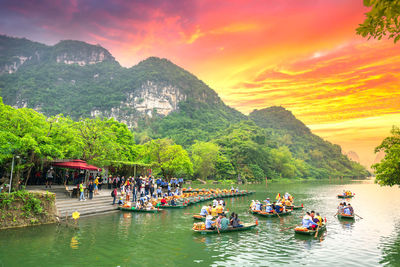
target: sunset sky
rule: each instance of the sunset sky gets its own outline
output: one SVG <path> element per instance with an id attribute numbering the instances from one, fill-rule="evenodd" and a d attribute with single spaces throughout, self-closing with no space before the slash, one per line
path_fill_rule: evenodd
<path id="1" fill-rule="evenodd" d="M 330 141 L 341 145 L 345 151 L 356 151 L 364 164 L 370 164 L 374 158 L 373 150 L 389 132 L 393 124 L 400 125 L 400 44 L 394 45 L 392 41 L 383 40 L 379 41 L 363 39 L 355 34 L 355 29 L 363 20 L 367 9 L 362 6 L 362 0 L 316 0 L 210 1 L 204 0 L 182 1 L 162 1 L 144 0 L 140 1 L 60 0 L 31 1 L 0 0 L 0 33 L 53 45 L 60 40 L 73 39 L 99 44 L 109 50 L 123 66 L 129 67 L 150 56 L 167 58 L 196 75 L 216 91 L 227 104 L 245 113 L 274 105 L 280 105 L 290 110 L 317 134 Z"/>

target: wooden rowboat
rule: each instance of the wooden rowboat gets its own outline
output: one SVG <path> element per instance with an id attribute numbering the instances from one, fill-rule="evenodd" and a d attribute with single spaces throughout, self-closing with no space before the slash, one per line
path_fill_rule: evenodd
<path id="1" fill-rule="evenodd" d="M 337 195 L 338 198 L 346 199 L 347 198 L 353 198 L 354 196 L 354 194 L 350 195 L 345 195 L 347 196 L 341 195 Z"/>
<path id="2" fill-rule="evenodd" d="M 288 210 L 293 210 L 291 209 L 296 210 L 303 209 L 303 206 L 286 206 L 287 211 Z"/>
<path id="3" fill-rule="evenodd" d="M 228 227 L 228 229 L 224 230 L 219 230 L 220 233 L 225 233 L 229 232 L 242 231 L 249 230 L 254 228 L 258 225 L 255 223 L 245 223 L 244 222 L 243 227 L 232 228 L 234 227 Z M 218 230 L 201 230 L 193 229 L 193 231 L 202 234 L 214 234 L 218 233 Z"/>
<path id="4" fill-rule="evenodd" d="M 157 212 L 162 211 L 162 209 L 137 209 L 133 207 L 134 208 L 122 207 L 118 207 L 119 209 L 123 211 L 136 212 L 140 212 L 155 213 L 159 213 Z"/>
<path id="5" fill-rule="evenodd" d="M 293 212 L 290 210 L 285 211 L 287 212 L 275 213 L 271 213 L 273 212 L 269 213 L 264 211 L 257 212 L 252 214 L 256 214 L 264 217 L 278 217 L 278 213 L 280 217 L 281 216 L 284 216 L 289 215 Z"/>
<path id="6" fill-rule="evenodd" d="M 162 207 L 164 209 L 181 209 L 187 206 L 185 205 L 174 205 L 176 206 L 168 205 L 163 205 L 159 206 Z"/>
<path id="7" fill-rule="evenodd" d="M 294 228 L 294 232 L 297 234 L 308 235 L 310 236 L 315 235 L 316 231 L 317 230 L 312 230 L 306 229 L 301 226 L 296 226 L 298 227 Z M 326 230 L 326 223 L 323 224 L 323 225 L 319 227 L 318 234 Z"/>
<path id="8" fill-rule="evenodd" d="M 339 219 L 343 219 L 354 220 L 355 218 L 355 216 L 354 215 L 350 215 L 342 213 L 337 215 Z"/>

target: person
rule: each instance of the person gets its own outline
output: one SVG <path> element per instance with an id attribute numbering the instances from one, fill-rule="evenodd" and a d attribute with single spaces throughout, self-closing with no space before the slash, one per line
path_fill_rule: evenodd
<path id="1" fill-rule="evenodd" d="M 94 181 L 94 195 L 98 195 L 99 194 L 98 191 L 99 187 L 98 189 L 99 185 L 100 181 L 99 182 L 100 177 L 97 176 Z"/>
<path id="2" fill-rule="evenodd" d="M 340 214 L 344 213 L 344 208 L 343 203 L 340 203 L 338 207 L 338 213 Z"/>
<path id="3" fill-rule="evenodd" d="M 268 213 L 272 213 L 273 211 L 272 206 L 269 202 L 266 206 L 266 210 L 264 210 Z"/>
<path id="4" fill-rule="evenodd" d="M 237 214 L 236 213 L 232 220 L 232 227 L 234 228 L 243 227 L 243 226 L 240 221 Z"/>
<path id="5" fill-rule="evenodd" d="M 167 202 L 164 196 L 161 200 L 161 205 L 163 206 L 167 204 Z"/>
<path id="6" fill-rule="evenodd" d="M 218 228 L 222 227 L 221 226 L 221 224 L 222 214 L 219 214 L 215 222 L 215 226 Z"/>
<path id="7" fill-rule="evenodd" d="M 283 209 L 282 204 L 280 203 L 276 204 L 275 205 L 275 212 L 278 213 L 282 213 Z"/>
<path id="8" fill-rule="evenodd" d="M 130 200 L 130 196 L 131 190 L 130 190 L 131 188 L 129 183 L 130 182 L 127 182 L 129 185 L 128 184 L 125 188 L 126 196 L 126 202 L 129 202 Z"/>
<path id="9" fill-rule="evenodd" d="M 221 198 L 219 202 L 219 203 L 221 206 L 225 207 L 225 201 Z"/>
<path id="10" fill-rule="evenodd" d="M 162 189 L 163 188 L 159 187 L 157 189 L 157 197 L 161 197 L 162 195 Z"/>
<path id="11" fill-rule="evenodd" d="M 235 214 L 236 213 L 232 212 L 229 219 L 229 224 L 232 225 L 233 220 L 235 216 Z"/>
<path id="12" fill-rule="evenodd" d="M 69 173 L 70 172 L 66 171 L 64 177 L 64 185 L 65 187 L 68 183 L 69 179 Z"/>
<path id="13" fill-rule="evenodd" d="M 172 198 L 170 204 L 171 202 L 171 206 L 176 206 L 176 202 L 174 198 Z"/>
<path id="14" fill-rule="evenodd" d="M 201 217 L 202 216 L 206 216 L 209 215 L 208 211 L 206 210 L 208 210 L 207 206 L 203 206 L 200 212 Z"/>
<path id="15" fill-rule="evenodd" d="M 211 215 L 207 215 L 206 218 L 205 225 L 207 230 L 213 230 L 215 229 L 214 224 L 215 226 L 215 222 L 213 221 L 212 220 L 213 217 Z"/>
<path id="16" fill-rule="evenodd" d="M 81 181 L 80 185 L 79 183 L 80 196 L 79 201 L 86 201 L 85 197 L 84 196 L 84 192 L 83 181 Z"/>
<path id="17" fill-rule="evenodd" d="M 318 225 L 314 222 L 313 221 L 311 217 L 309 212 L 306 212 L 306 215 L 303 217 L 302 222 L 302 226 L 310 230 L 311 230 Z"/>
<path id="18" fill-rule="evenodd" d="M 208 214 L 210 214 L 211 216 L 212 204 L 209 204 L 208 208 L 207 212 L 208 210 Z"/>
<path id="19" fill-rule="evenodd" d="M 91 182 L 90 180 L 88 187 L 89 195 L 89 199 L 93 199 L 93 193 L 95 189 L 95 187 L 92 180 Z"/>
<path id="20" fill-rule="evenodd" d="M 123 205 L 124 203 L 124 191 L 121 191 L 121 192 L 118 203 L 119 205 Z"/>
<path id="21" fill-rule="evenodd" d="M 50 189 L 52 184 L 54 173 L 52 166 L 47 172 L 46 175 L 46 184 L 45 188 L 47 188 L 49 186 Z"/>
<path id="22" fill-rule="evenodd" d="M 261 204 L 257 199 L 256 203 L 256 207 L 254 208 L 258 211 L 262 210 L 261 209 Z"/>
<path id="23" fill-rule="evenodd" d="M 154 208 L 151 202 L 152 201 L 148 201 L 146 207 L 147 210 L 150 210 Z"/>
<path id="24" fill-rule="evenodd" d="M 171 185 L 169 182 L 167 187 L 168 195 L 169 197 L 171 193 Z"/>
<path id="25" fill-rule="evenodd" d="M 113 198 L 113 205 L 115 205 L 115 203 L 117 196 L 117 190 L 118 189 L 114 188 L 111 195 Z"/>
<path id="26" fill-rule="evenodd" d="M 323 222 L 322 218 L 319 213 L 316 213 L 316 215 L 313 220 L 313 221 L 319 225 L 320 226 L 322 226 L 322 222 Z"/>
<path id="27" fill-rule="evenodd" d="M 218 214 L 216 207 L 217 206 L 213 206 L 211 210 L 211 216 L 216 217 Z"/>
<path id="28" fill-rule="evenodd" d="M 229 220 L 227 219 L 225 213 L 224 215 L 223 213 L 222 218 L 220 222 L 220 229 L 223 230 L 227 230 L 229 225 Z"/>
<path id="29" fill-rule="evenodd" d="M 353 215 L 354 214 L 354 210 L 350 203 L 349 203 L 347 207 L 350 213 L 350 215 Z"/>
<path id="30" fill-rule="evenodd" d="M 252 211 L 256 210 L 256 204 L 255 200 L 252 200 L 250 206 L 250 208 Z"/>
<path id="31" fill-rule="evenodd" d="M 212 206 L 217 206 L 218 202 L 218 200 L 216 199 L 214 199 L 212 204 L 214 205 Z"/>
<path id="32" fill-rule="evenodd" d="M 224 213 L 224 209 L 222 205 L 218 204 L 218 206 L 216 208 L 217 214 L 219 215 Z"/>
<path id="33" fill-rule="evenodd" d="M 265 198 L 267 199 L 263 202 L 266 202 L 266 204 L 270 204 L 270 198 Z"/>

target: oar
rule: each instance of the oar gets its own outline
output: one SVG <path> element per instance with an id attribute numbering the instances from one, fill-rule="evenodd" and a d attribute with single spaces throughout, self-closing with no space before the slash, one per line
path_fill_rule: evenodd
<path id="1" fill-rule="evenodd" d="M 279 214 L 274 210 L 273 209 L 273 213 L 276 214 L 278 214 L 276 215 L 280 218 Z"/>
<path id="2" fill-rule="evenodd" d="M 353 213 L 361 219 L 364 219 L 362 217 L 357 214 Z"/>
<path id="3" fill-rule="evenodd" d="M 295 228 L 297 225 L 289 227 L 279 230 L 281 231 L 284 231 Z"/>
<path id="4" fill-rule="evenodd" d="M 318 224 L 316 232 L 314 237 L 317 237 L 319 229 L 319 225 Z"/>
<path id="5" fill-rule="evenodd" d="M 338 212 L 332 217 L 336 217 L 337 216 L 339 212 Z"/>

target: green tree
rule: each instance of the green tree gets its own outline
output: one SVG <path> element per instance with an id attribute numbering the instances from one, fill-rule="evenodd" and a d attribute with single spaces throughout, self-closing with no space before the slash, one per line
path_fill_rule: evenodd
<path id="1" fill-rule="evenodd" d="M 381 144 L 377 148 L 376 146 L 375 152 L 383 151 L 385 152 L 385 156 L 380 163 L 375 164 L 372 166 L 375 170 L 376 178 L 375 182 L 381 185 L 387 185 L 391 186 L 396 185 L 400 185 L 400 128 L 393 126 L 391 132 L 392 136 L 385 138 Z"/>
<path id="2" fill-rule="evenodd" d="M 146 163 L 151 164 L 154 169 L 154 173 L 160 173 L 166 178 L 171 178 L 178 175 L 193 175 L 193 165 L 188 155 L 187 151 L 182 148 L 182 146 L 174 144 L 172 140 L 168 139 L 156 139 L 149 142 L 145 144 L 140 158 Z"/>
<path id="3" fill-rule="evenodd" d="M 207 142 L 201 142 L 197 141 L 196 143 L 192 145 L 191 149 L 194 168 L 194 174 L 202 179 L 206 179 L 210 176 L 214 174 L 216 169 L 216 165 L 219 155 L 219 150 L 220 150 L 219 146 L 213 143 Z"/>
<path id="4" fill-rule="evenodd" d="M 399 19 L 400 13 L 400 0 L 363 0 L 365 7 L 371 7 L 371 10 L 365 14 L 366 18 L 362 24 L 356 29 L 357 34 L 361 35 L 363 37 L 373 38 L 379 40 L 385 36 L 386 36 L 390 39 L 393 38 L 395 44 L 400 38 L 400 23 Z"/>

